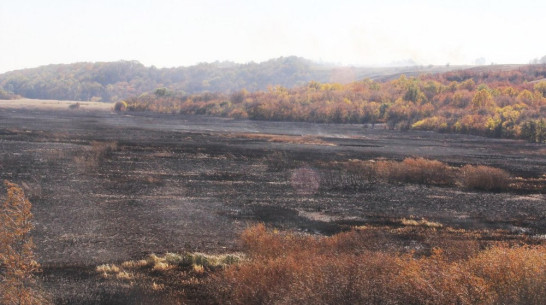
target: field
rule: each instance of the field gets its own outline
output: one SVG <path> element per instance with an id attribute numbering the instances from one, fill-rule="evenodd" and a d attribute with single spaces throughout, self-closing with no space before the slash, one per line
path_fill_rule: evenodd
<path id="1" fill-rule="evenodd" d="M 499 241 L 523 240 L 532 244 L 544 243 L 546 232 L 546 145 L 519 141 L 417 131 L 400 132 L 387 130 L 378 124 L 374 127 L 356 124 L 326 124 L 248 121 L 198 116 L 167 115 L 152 113 L 115 114 L 107 107 L 100 109 L 84 106 L 70 111 L 66 103 L 56 109 L 4 107 L 0 111 L 0 177 L 22 185 L 33 206 L 35 229 L 33 234 L 38 261 L 42 264 L 41 282 L 55 304 L 146 304 L 154 302 L 169 303 L 208 303 L 195 286 L 183 296 L 143 290 L 136 286 L 106 279 L 96 271 L 98 266 L 142 259 L 151 254 L 198 252 L 214 254 L 241 252 L 240 234 L 249 226 L 258 223 L 281 230 L 328 236 L 357 227 L 397 228 L 412 222 L 480 232 L 490 240 Z M 401 161 L 409 157 L 442 161 L 454 170 L 468 164 L 489 166 L 504 170 L 512 176 L 506 188 L 494 191 L 474 190 L 455 183 L 443 186 L 375 178 L 359 173 L 351 164 L 377 164 L 386 160 Z M 401 247 L 412 246 L 411 236 L 404 240 Z"/>

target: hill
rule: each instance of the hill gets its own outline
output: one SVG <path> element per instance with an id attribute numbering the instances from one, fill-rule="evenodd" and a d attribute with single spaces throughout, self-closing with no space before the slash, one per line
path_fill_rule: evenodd
<path id="1" fill-rule="evenodd" d="M 87 101 L 117 101 L 163 87 L 169 90 L 189 94 L 205 92 L 218 93 L 230 93 L 245 89 L 251 92 L 266 89 L 270 86 L 281 86 L 287 88 L 292 88 L 303 85 L 311 81 L 347 83 L 364 78 L 377 79 L 393 79 L 401 74 L 414 75 L 421 73 L 432 73 L 455 69 L 455 67 L 414 66 L 381 68 L 345 67 L 317 63 L 298 57 L 282 57 L 259 63 L 240 64 L 228 62 L 203 63 L 189 67 L 163 68 L 147 67 L 136 61 L 128 61 L 63 64 L 51 65 L 9 72 L 0 75 L 0 92 L 5 91 L 0 97 L 6 99 L 19 95 L 26 98 Z"/>

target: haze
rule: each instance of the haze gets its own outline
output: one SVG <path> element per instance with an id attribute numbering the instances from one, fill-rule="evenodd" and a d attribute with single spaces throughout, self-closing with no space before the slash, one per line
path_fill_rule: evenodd
<path id="1" fill-rule="evenodd" d="M 542 32 L 546 25 L 546 2 L 529 0 L 511 1 L 407 1 L 397 0 L 375 1 L 252 1 L 248 0 L 230 1 L 202 0 L 198 1 L 138 0 L 127 1 L 119 0 L 75 1 L 62 0 L 42 1 L 35 0 L 21 1 L 0 0 L 0 72 L 49 64 L 88 61 L 138 60 L 144 64 L 160 67 L 184 66 L 213 61 L 258 62 L 282 56 L 296 55 L 317 61 L 351 65 L 381 65 L 415 63 L 423 65 L 513 63 L 527 63 L 532 59 L 546 55 L 546 40 L 542 39 Z"/>

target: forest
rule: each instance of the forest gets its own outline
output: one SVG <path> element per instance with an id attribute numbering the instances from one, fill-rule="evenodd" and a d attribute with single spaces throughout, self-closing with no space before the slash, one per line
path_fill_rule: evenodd
<path id="1" fill-rule="evenodd" d="M 166 68 L 147 67 L 136 61 L 60 64 L 9 72 L 0 75 L 0 99 L 14 98 L 18 95 L 25 98 L 108 102 L 115 101 L 163 87 L 182 93 L 215 92 L 234 92 L 244 88 L 251 91 L 264 90 L 270 85 L 278 85 L 289 88 L 302 85 L 312 80 L 326 82 L 343 78 L 338 71 L 338 66 L 317 64 L 305 59 L 296 57 L 283 57 L 260 63 L 237 64 L 232 62 L 203 63 L 188 67 Z M 351 68 L 351 73 L 356 73 L 358 77 L 369 76 L 368 73 L 377 73 L 377 69 Z M 396 69 L 386 69 L 387 72 L 396 72 Z M 379 69 L 379 73 L 384 73 L 385 69 Z"/>
<path id="2" fill-rule="evenodd" d="M 546 65 L 540 65 L 482 67 L 435 74 L 423 74 L 415 77 L 401 76 L 397 79 L 382 81 L 367 79 L 346 84 L 311 81 L 305 85 L 293 88 L 286 88 L 282 86 L 271 86 L 266 90 L 251 92 L 244 89 L 230 94 L 220 93 L 204 93 L 189 95 L 161 88 L 149 93 L 125 100 L 127 111 L 153 111 L 167 113 L 194 114 L 261 120 L 319 122 L 324 123 L 367 123 L 373 125 L 383 122 L 390 129 L 406 130 L 411 129 L 461 133 L 500 138 L 519 138 L 538 143 L 546 141 Z"/>
<path id="3" fill-rule="evenodd" d="M 264 89 L 270 84 L 277 84 L 288 87 L 303 84 L 313 79 L 328 80 L 329 68 L 321 67 L 301 58 L 292 57 L 271 60 L 260 64 L 252 63 L 242 65 L 229 62 L 202 63 L 194 66 L 186 67 L 160 69 L 153 67 L 147 67 L 136 61 L 129 61 L 67 64 L 51 65 L 30 69 L 13 71 L 0 75 L 0 92 L 9 93 L 29 98 L 92 101 L 115 101 L 161 87 L 165 87 L 181 92 L 193 93 L 205 91 L 218 92 L 227 92 L 244 88 L 255 90 Z"/>
<path id="4" fill-rule="evenodd" d="M 270 86 L 279 86 L 290 88 L 304 85 L 311 81 L 348 83 L 357 79 L 382 79 L 396 77 L 402 73 L 409 75 L 425 72 L 437 72 L 455 69 L 455 67 L 439 66 L 421 66 L 376 68 L 370 67 L 344 67 L 333 64 L 320 64 L 298 57 L 293 56 L 274 59 L 259 63 L 240 64 L 229 62 L 202 63 L 187 67 L 165 68 L 147 67 L 137 61 L 99 62 L 93 63 L 89 62 L 49 65 L 36 68 L 12 71 L 0 75 L 0 99 L 12 99 L 18 96 L 35 99 L 114 102 L 163 87 L 181 94 L 208 93 L 231 93 L 244 89 L 250 91 L 266 90 Z"/>

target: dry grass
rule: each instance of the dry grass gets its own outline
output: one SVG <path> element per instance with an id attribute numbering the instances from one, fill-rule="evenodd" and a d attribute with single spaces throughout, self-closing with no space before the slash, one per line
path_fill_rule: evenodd
<path id="1" fill-rule="evenodd" d="M 1 108 L 26 109 L 35 109 L 58 110 L 63 110 L 68 109 L 69 106 L 77 102 L 80 106 L 80 109 L 86 110 L 101 111 L 110 111 L 113 105 L 109 103 L 99 102 L 93 102 L 71 101 L 50 100 L 30 99 L 24 98 L 22 99 L 18 99 L 8 100 L 2 101 Z"/>
<path id="2" fill-rule="evenodd" d="M 131 273 L 126 271 L 122 271 L 116 274 L 116 278 L 122 280 L 132 280 L 134 277 L 135 276 Z"/>
<path id="3" fill-rule="evenodd" d="M 422 226 L 434 228 L 439 228 L 444 226 L 441 223 L 437 222 L 429 221 L 423 218 L 419 220 L 403 218 L 400 222 L 404 225 L 407 226 Z"/>
<path id="4" fill-rule="evenodd" d="M 216 277 L 214 289 L 219 303 L 240 304 L 532 304 L 542 304 L 546 297 L 546 245 L 526 246 L 491 245 L 484 250 L 469 251 L 463 256 L 455 258 L 439 248 L 434 247 L 426 254 L 418 254 L 414 251 L 399 252 L 366 250 L 366 229 L 320 238 L 302 235 L 269 231 L 262 225 L 248 228 L 241 237 L 250 258 L 247 262 L 226 269 L 220 276 Z M 438 228 L 427 228 L 420 228 L 434 233 Z M 450 230 L 443 229 L 449 236 Z"/>
<path id="5" fill-rule="evenodd" d="M 96 267 L 96 272 L 101 273 L 104 278 L 107 278 L 111 276 L 115 276 L 122 271 L 118 266 L 111 264 L 104 264 Z"/>
<path id="6" fill-rule="evenodd" d="M 131 279 L 135 277 L 133 273 L 143 272 L 164 273 L 168 273 L 172 271 L 192 271 L 198 273 L 202 273 L 206 271 L 220 270 L 225 268 L 230 265 L 237 264 L 246 259 L 243 253 L 235 253 L 214 255 L 199 253 L 189 253 L 183 254 L 167 253 L 161 257 L 155 254 L 150 254 L 145 259 L 139 260 L 125 261 L 119 265 L 111 264 L 105 264 L 97 266 L 95 270 L 105 278 L 112 277 L 120 279 Z"/>
<path id="7" fill-rule="evenodd" d="M 317 137 L 308 135 L 303 136 L 289 135 L 280 135 L 257 133 L 243 133 L 239 134 L 235 134 L 234 137 L 247 139 L 264 141 L 280 143 L 298 144 L 309 145 L 318 145 L 335 146 L 335 144 L 325 141 Z"/>
<path id="8" fill-rule="evenodd" d="M 215 255 L 210 255 L 199 253 L 187 253 L 183 254 L 167 253 L 163 255 L 150 254 L 145 259 L 128 261 L 118 264 L 105 264 L 96 267 L 97 275 L 101 277 L 111 285 L 118 285 L 149 296 L 157 296 L 151 304 L 186 304 L 186 300 L 198 300 L 196 304 L 213 304 L 214 302 L 211 298 L 212 293 L 207 290 L 207 284 L 210 279 L 210 274 L 224 270 L 228 266 L 245 260 L 244 255 L 238 253 Z"/>

